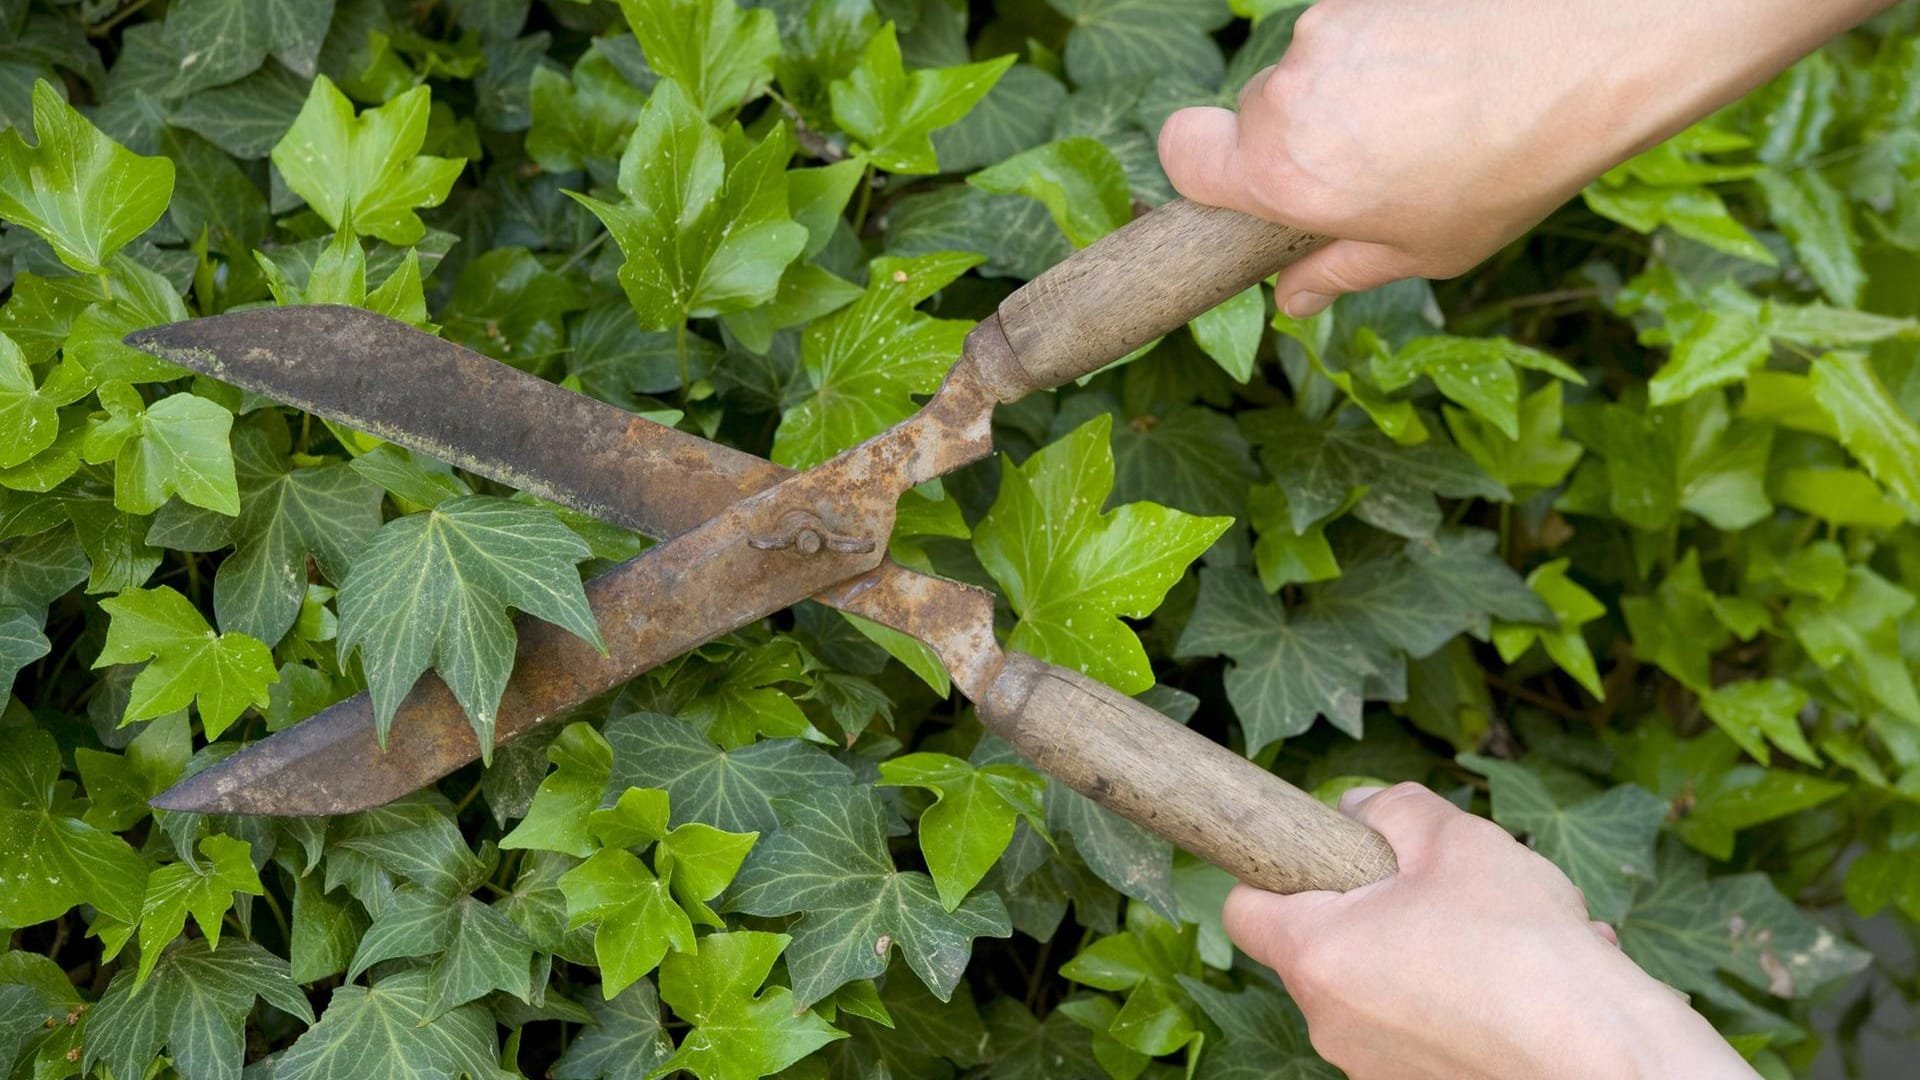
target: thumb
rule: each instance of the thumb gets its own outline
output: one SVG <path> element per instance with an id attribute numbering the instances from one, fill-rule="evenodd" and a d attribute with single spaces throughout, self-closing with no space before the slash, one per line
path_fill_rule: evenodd
<path id="1" fill-rule="evenodd" d="M 1250 196 L 1243 158 L 1239 148 L 1239 116 L 1231 110 L 1214 107 L 1190 107 L 1174 112 L 1163 125 L 1159 137 L 1159 155 L 1164 170 L 1176 191 L 1190 200 L 1209 205 L 1225 207 L 1256 215 L 1266 213 Z"/>
<path id="2" fill-rule="evenodd" d="M 1316 912 L 1339 899 L 1342 894 L 1320 891 L 1281 895 L 1238 884 L 1229 895 L 1222 912 L 1223 925 L 1232 942 L 1251 958 L 1278 972 L 1283 970 L 1297 951 L 1297 943 L 1312 935 Z"/>
<path id="3" fill-rule="evenodd" d="M 1339 296 L 1368 290 L 1418 274 L 1413 261 L 1397 249 L 1382 244 L 1347 240 L 1336 240 L 1284 270 L 1276 281 L 1276 301 L 1281 311 L 1296 319 L 1308 318 L 1325 309 Z"/>

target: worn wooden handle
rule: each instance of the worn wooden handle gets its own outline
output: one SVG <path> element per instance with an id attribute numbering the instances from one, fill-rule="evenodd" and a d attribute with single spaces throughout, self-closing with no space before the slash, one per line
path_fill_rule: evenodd
<path id="1" fill-rule="evenodd" d="M 1228 749 L 1094 680 L 1016 651 L 979 705 L 983 723 L 1042 769 L 1098 803 L 1260 888 L 1285 893 L 1318 890 L 1346 891 L 1385 878 L 1398 870 L 1393 852 L 1381 836 Z"/>
<path id="2" fill-rule="evenodd" d="M 1013 293 L 969 337 L 968 347 L 1000 401 L 1012 401 L 1032 391 L 1060 385 L 1095 371 L 1189 321 L 1325 244 L 1323 237 L 1234 211 L 1177 199 L 1137 219 L 1058 264 Z"/>

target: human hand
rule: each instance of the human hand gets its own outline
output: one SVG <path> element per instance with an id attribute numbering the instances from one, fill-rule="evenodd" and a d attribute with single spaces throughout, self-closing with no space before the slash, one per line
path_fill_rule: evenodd
<path id="1" fill-rule="evenodd" d="M 1342 800 L 1342 811 L 1379 831 L 1393 847 L 1401 869 L 1394 877 L 1347 893 L 1313 892 L 1282 896 L 1238 885 L 1225 904 L 1226 932 L 1246 954 L 1274 969 L 1304 1013 L 1315 1050 L 1354 1080 L 1540 1080 L 1630 1080 L 1683 1077 L 1693 1080 L 1753 1080 L 1756 1074 L 1700 1016 L 1619 950 L 1612 929 L 1589 920 L 1583 895 L 1557 868 L 1489 821 L 1466 813 L 1417 784 L 1353 790 Z"/>
<path id="2" fill-rule="evenodd" d="M 1195 201 L 1230 207 L 1333 237 L 1336 241 L 1283 272 L 1276 288 L 1281 309 L 1299 319 L 1316 313 L 1337 297 L 1409 276 L 1448 277 L 1464 272 L 1526 231 L 1602 172 L 1745 92 L 1833 34 L 1892 4 L 1892 0 L 1561 0 L 1321 0 L 1300 16 L 1284 60 L 1254 76 L 1242 90 L 1239 111 L 1195 107 L 1175 113 L 1160 132 L 1160 158 L 1176 190 Z"/>

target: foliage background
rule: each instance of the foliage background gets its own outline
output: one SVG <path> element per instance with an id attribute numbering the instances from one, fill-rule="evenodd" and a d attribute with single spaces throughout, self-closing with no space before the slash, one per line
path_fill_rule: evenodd
<path id="1" fill-rule="evenodd" d="M 1280 0 L 773 0 L 741 12 L 728 1 L 0 0 L 0 424 L 0 922 L 0 1068 L 17 1077 L 651 1076 L 1330 1076 L 1280 989 L 1229 949 L 1216 921 L 1223 878 L 1023 768 L 988 738 L 914 648 L 808 606 L 705 648 L 394 807 L 338 820 L 259 820 L 148 812 L 144 800 L 180 776 L 369 684 L 385 709 L 431 664 L 487 724 L 522 609 L 590 635 L 576 579 L 642 549 L 639 539 L 144 358 L 116 344 L 137 327 L 259 303 L 361 302 L 603 399 L 799 466 L 902 418 L 936 383 L 968 326 L 1021 281 L 1169 194 L 1152 135 L 1173 107 L 1220 100 L 1285 49 L 1300 8 Z M 1088 669 L 1329 797 L 1363 778 L 1421 780 L 1502 822 L 1568 870 L 1637 961 L 1685 993 L 1769 1076 L 1870 1071 L 1911 1051 L 1912 921 L 1920 918 L 1920 611 L 1920 322 L 1920 14 L 1909 4 L 1830 46 L 1708 123 L 1618 169 L 1527 237 L 1459 281 L 1390 286 L 1296 325 L 1256 289 L 1112 373 L 1002 411 L 996 437 L 1007 454 L 907 500 L 897 557 L 1000 590 L 1012 642 Z"/>

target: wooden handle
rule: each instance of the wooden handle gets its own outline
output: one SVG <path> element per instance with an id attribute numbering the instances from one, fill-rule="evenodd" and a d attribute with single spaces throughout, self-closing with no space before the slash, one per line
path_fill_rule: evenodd
<path id="1" fill-rule="evenodd" d="M 1234 211 L 1177 199 L 1137 219 L 1058 264 L 1013 293 L 970 336 L 967 346 L 1000 401 L 1013 401 L 1031 391 L 1060 385 L 1095 371 L 1175 329 L 1323 245 L 1326 238 Z"/>
<path id="2" fill-rule="evenodd" d="M 1016 651 L 979 705 L 983 723 L 1042 769 L 1091 799 L 1259 888 L 1284 893 L 1318 890 L 1345 891 L 1386 878 L 1398 870 L 1394 855 L 1384 838 L 1228 749 L 1094 680 Z"/>

